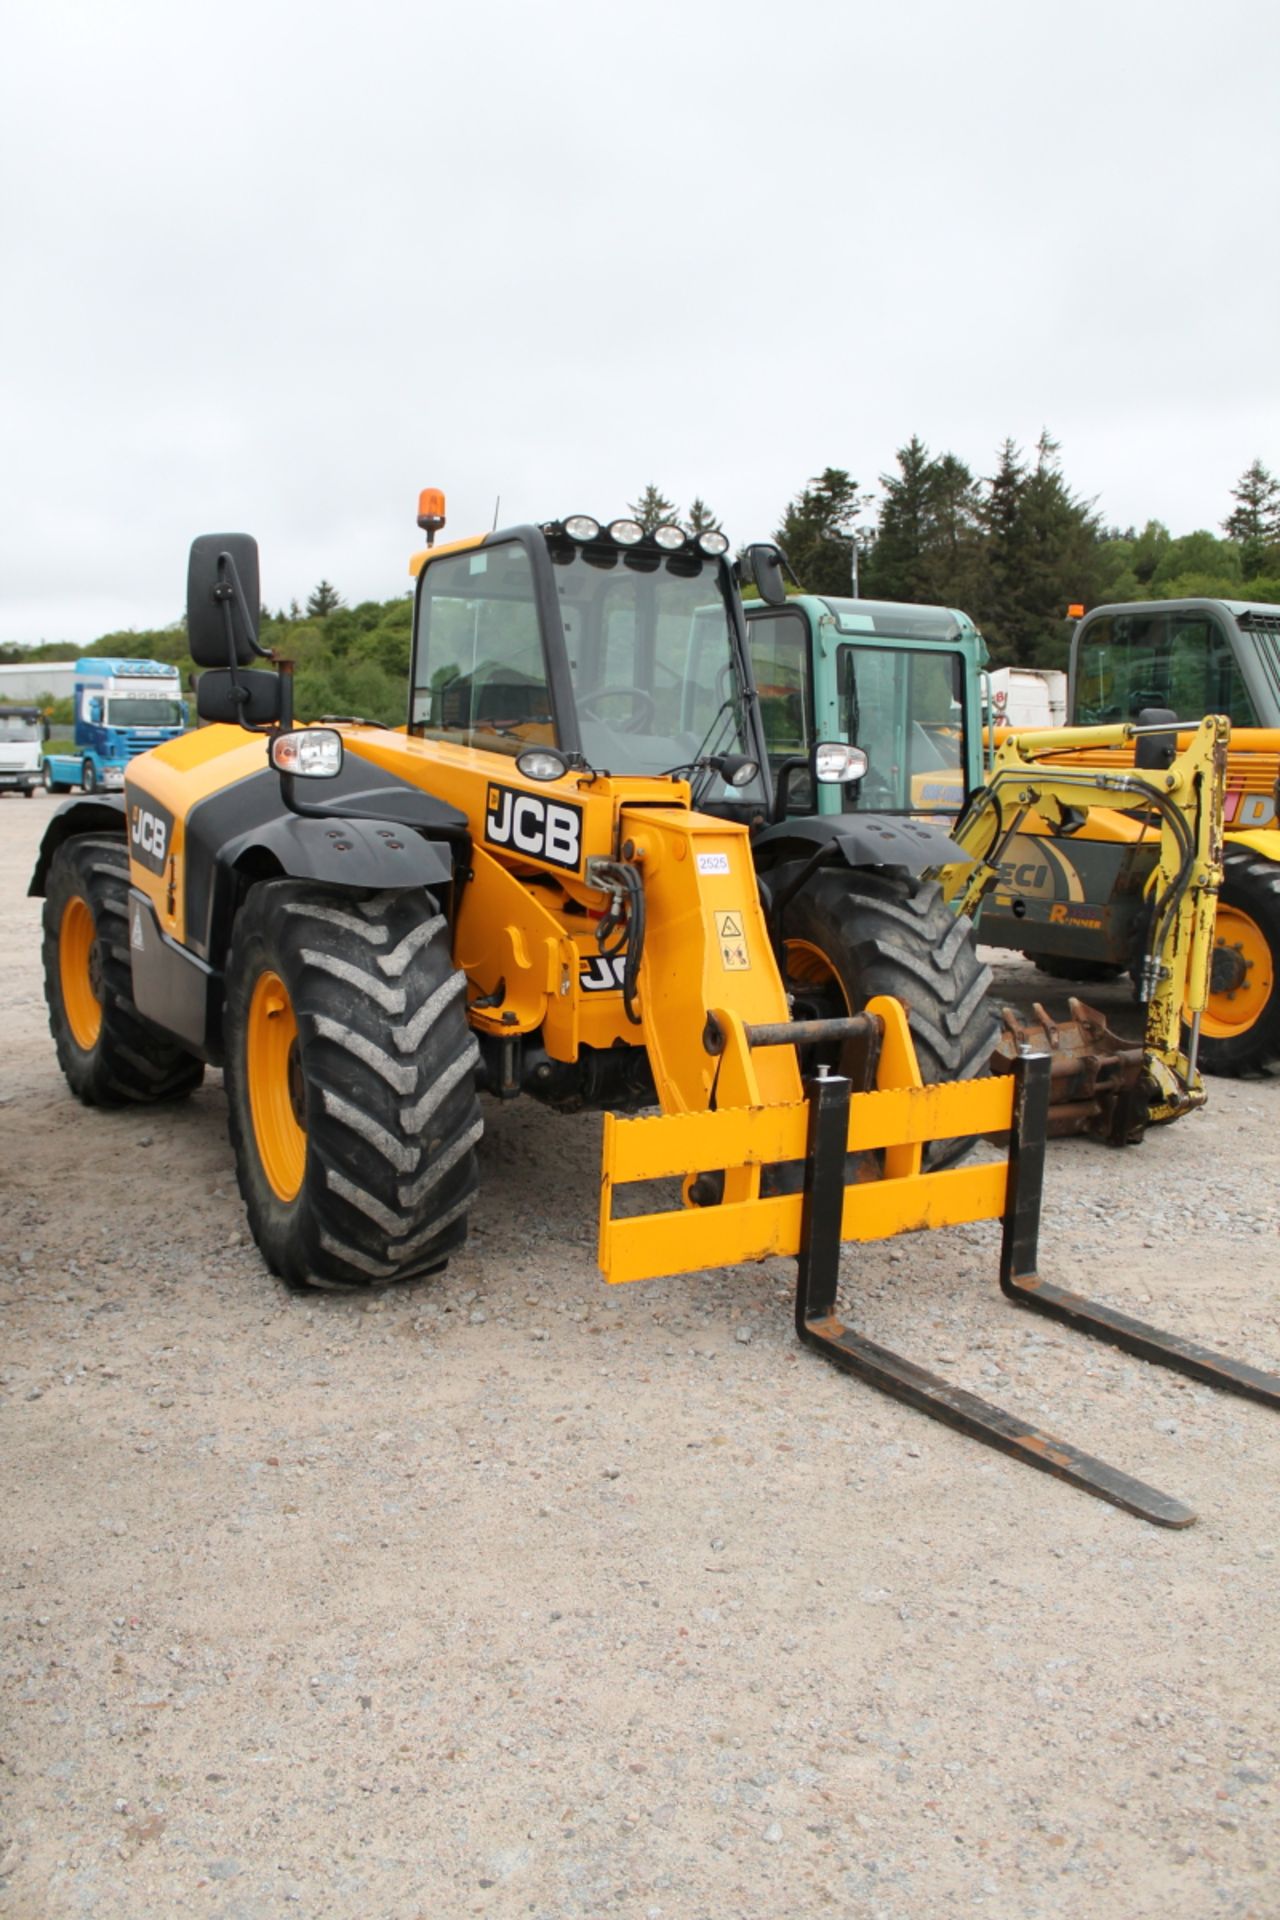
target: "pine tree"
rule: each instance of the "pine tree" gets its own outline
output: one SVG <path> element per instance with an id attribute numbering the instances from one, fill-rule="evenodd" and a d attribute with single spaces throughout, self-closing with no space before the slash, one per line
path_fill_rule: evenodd
<path id="1" fill-rule="evenodd" d="M 719 520 L 700 497 L 695 497 L 689 509 L 687 517 L 683 523 L 686 531 L 696 540 L 702 533 L 723 531 Z"/>
<path id="2" fill-rule="evenodd" d="M 957 606 L 968 610 L 982 594 L 985 565 L 981 522 L 982 504 L 979 489 L 967 465 L 950 452 L 934 459 L 917 435 L 898 451 L 898 474 L 881 476 L 884 499 L 865 574 L 864 592 L 868 597 Z"/>
<path id="3" fill-rule="evenodd" d="M 1237 483 L 1231 495 L 1237 504 L 1222 524 L 1227 535 L 1239 544 L 1244 579 L 1249 580 L 1280 567 L 1280 481 L 1268 471 L 1259 459 L 1255 459 Z"/>
<path id="4" fill-rule="evenodd" d="M 644 490 L 638 502 L 629 505 L 628 511 L 647 533 L 659 525 L 668 522 L 674 522 L 677 510 L 674 504 L 662 494 L 657 486 L 650 484 Z"/>
<path id="5" fill-rule="evenodd" d="M 336 589 L 326 580 L 322 579 L 308 598 L 306 608 L 307 615 L 312 618 L 323 618 L 333 613 L 344 604 Z"/>
<path id="6" fill-rule="evenodd" d="M 1058 445 L 1045 430 L 1037 443 L 1035 465 L 1028 470 L 1013 440 L 1006 440 L 983 507 L 983 524 L 987 539 L 988 591 L 977 615 L 998 664 L 1063 665 L 1069 636 L 1064 610 L 1070 601 L 1092 598 L 1092 584 L 1101 564 L 1102 544 L 1098 517 L 1092 506 L 1073 495 L 1060 474 Z"/>
<path id="7" fill-rule="evenodd" d="M 841 596 L 851 594 L 857 517 L 869 500 L 846 470 L 827 468 L 791 502 L 775 535 L 806 591 Z"/>
<path id="8" fill-rule="evenodd" d="M 915 435 L 897 452 L 899 474 L 879 476 L 884 495 L 864 588 L 871 597 L 908 601 L 918 599 L 921 564 L 929 543 L 931 462 L 926 445 Z"/>

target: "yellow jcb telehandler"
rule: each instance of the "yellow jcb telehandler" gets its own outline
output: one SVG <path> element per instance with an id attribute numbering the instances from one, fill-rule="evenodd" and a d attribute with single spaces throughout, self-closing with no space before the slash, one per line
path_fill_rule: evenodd
<path id="1" fill-rule="evenodd" d="M 865 1340 L 836 1317 L 840 1243 L 989 1218 L 1004 1220 L 1001 1284 L 1009 1298 L 1212 1383 L 1280 1404 L 1280 1381 L 1048 1285 L 1035 1270 L 1049 1087 L 1048 1061 L 1023 1053 L 1007 1077 L 923 1085 L 906 1006 L 884 994 L 843 1015 L 797 1022 L 774 951 L 752 849 L 767 838 L 772 799 L 735 568 L 722 536 L 577 515 L 436 546 L 444 499 L 430 490 L 421 501 L 409 718 L 397 731 L 351 718 L 294 726 L 290 670 L 259 671 L 257 546 L 245 535 L 204 535 L 191 548 L 187 617 L 203 727 L 132 762 L 123 796 L 72 801 L 50 822 L 31 889 L 44 897 L 46 989 L 59 1058 L 74 1092 L 93 1105 L 189 1092 L 208 1061 L 223 1066 L 238 1179 L 255 1239 L 270 1267 L 292 1284 L 362 1287 L 438 1270 L 463 1238 L 476 1190 L 481 1092 L 605 1109 L 598 1258 L 614 1283 L 784 1254 L 799 1258 L 796 1321 L 801 1339 L 866 1380 L 1002 1450 L 1163 1526 L 1187 1525 L 1188 1508 Z M 940 1166 L 927 1149 L 989 1134 L 1008 1135 L 1008 1158 L 993 1164 Z M 819 745 L 814 778 L 856 778 L 865 756 Z M 887 864 L 911 837 L 885 829 Z"/>

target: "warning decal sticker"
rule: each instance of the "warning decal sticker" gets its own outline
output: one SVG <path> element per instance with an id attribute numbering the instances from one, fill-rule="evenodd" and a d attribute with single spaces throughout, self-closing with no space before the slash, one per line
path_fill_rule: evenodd
<path id="1" fill-rule="evenodd" d="M 715 920 L 724 970 L 749 970 L 750 962 L 741 913 L 734 911 L 716 912 Z"/>

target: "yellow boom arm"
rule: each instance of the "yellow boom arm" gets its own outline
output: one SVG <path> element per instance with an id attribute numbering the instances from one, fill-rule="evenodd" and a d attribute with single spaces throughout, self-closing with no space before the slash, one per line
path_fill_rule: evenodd
<path id="1" fill-rule="evenodd" d="M 1148 1004 L 1143 1065 L 1157 1091 L 1148 1118 L 1166 1120 L 1204 1103 L 1205 1094 L 1196 1063 L 1200 1021 L 1208 999 L 1216 901 L 1222 878 L 1225 785 L 1230 724 L 1224 717 L 1207 717 L 1167 769 L 1102 767 L 1085 763 L 1046 764 L 1046 756 L 1131 745 L 1148 730 L 1132 725 L 1011 734 L 999 746 L 991 775 L 957 824 L 953 838 L 970 860 L 937 868 L 934 873 L 956 910 L 973 916 L 994 884 L 1006 845 L 1029 820 L 1051 835 L 1070 835 L 1091 807 L 1150 816 L 1149 833 L 1159 835 L 1159 857 L 1146 886 L 1153 910 L 1141 985 Z"/>

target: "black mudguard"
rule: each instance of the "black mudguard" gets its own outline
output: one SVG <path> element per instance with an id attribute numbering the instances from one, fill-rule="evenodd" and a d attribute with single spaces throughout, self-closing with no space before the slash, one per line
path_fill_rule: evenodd
<path id="1" fill-rule="evenodd" d="M 103 794 L 64 801 L 51 818 L 46 828 L 28 890 L 29 897 L 44 897 L 49 868 L 60 845 L 69 838 L 88 833 L 118 833 L 123 837 L 126 831 L 126 815 L 124 794 Z"/>
<path id="2" fill-rule="evenodd" d="M 307 818 L 287 814 L 224 844 L 217 857 L 221 866 L 234 869 L 256 855 L 266 853 L 278 862 L 282 875 L 346 888 L 377 891 L 423 887 L 435 889 L 452 884 L 452 864 L 447 847 L 424 838 L 393 818 Z"/>
<path id="3" fill-rule="evenodd" d="M 917 875 L 930 866 L 970 860 L 941 826 L 908 818 L 868 813 L 864 815 L 803 816 L 766 826 L 752 839 L 753 855 L 758 871 L 769 871 L 794 862 L 808 860 L 824 845 L 831 845 L 828 864 L 852 867 L 895 866 Z"/>

